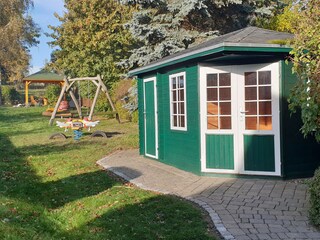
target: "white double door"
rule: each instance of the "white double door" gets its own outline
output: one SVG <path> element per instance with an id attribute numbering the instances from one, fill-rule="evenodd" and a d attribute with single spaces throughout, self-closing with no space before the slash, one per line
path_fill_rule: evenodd
<path id="1" fill-rule="evenodd" d="M 279 94 L 280 64 L 278 62 L 270 64 L 225 66 L 216 66 L 204 65 L 200 66 L 200 92 L 201 136 L 201 164 L 202 172 L 231 173 L 262 175 L 272 175 L 277 176 L 281 175 L 280 158 L 279 106 Z"/>

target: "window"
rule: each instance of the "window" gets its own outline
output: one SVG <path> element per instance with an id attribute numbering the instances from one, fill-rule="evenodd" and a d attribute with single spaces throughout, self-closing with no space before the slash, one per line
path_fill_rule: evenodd
<path id="1" fill-rule="evenodd" d="M 271 82 L 271 71 L 260 71 L 256 72 L 245 72 L 245 130 L 272 130 L 272 105 Z"/>
<path id="2" fill-rule="evenodd" d="M 219 74 L 207 74 L 207 129 L 213 130 L 232 129 L 231 116 L 231 77 L 230 73 L 221 73 Z"/>
<path id="3" fill-rule="evenodd" d="M 182 130 L 186 130 L 187 128 L 186 104 L 186 81 L 185 74 L 184 72 L 182 73 L 174 74 L 169 76 L 170 84 L 170 109 L 171 125 L 171 129 Z"/>

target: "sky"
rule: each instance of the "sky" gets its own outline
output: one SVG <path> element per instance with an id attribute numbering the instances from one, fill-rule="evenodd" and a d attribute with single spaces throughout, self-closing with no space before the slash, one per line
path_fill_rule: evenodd
<path id="1" fill-rule="evenodd" d="M 30 10 L 30 14 L 35 22 L 38 24 L 41 29 L 41 35 L 39 39 L 40 43 L 37 46 L 30 49 L 30 53 L 32 57 L 31 62 L 31 67 L 28 72 L 31 74 L 40 70 L 45 64 L 46 60 L 50 61 L 50 55 L 53 50 L 47 43 L 53 40 L 45 36 L 45 33 L 52 33 L 52 31 L 46 26 L 50 25 L 57 26 L 61 24 L 54 15 L 55 12 L 59 14 L 59 15 L 63 15 L 64 9 L 64 0 L 33 0 L 34 4 L 34 8 Z"/>

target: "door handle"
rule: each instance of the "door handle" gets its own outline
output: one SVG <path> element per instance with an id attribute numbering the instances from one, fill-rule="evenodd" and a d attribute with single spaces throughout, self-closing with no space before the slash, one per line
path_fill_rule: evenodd
<path id="1" fill-rule="evenodd" d="M 240 113 L 244 114 L 250 112 L 248 111 L 240 111 Z"/>

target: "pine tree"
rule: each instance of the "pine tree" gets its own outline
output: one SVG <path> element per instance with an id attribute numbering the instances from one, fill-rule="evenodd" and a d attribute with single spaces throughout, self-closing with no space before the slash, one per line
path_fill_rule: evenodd
<path id="1" fill-rule="evenodd" d="M 139 9 L 133 16 L 132 20 L 126 25 L 135 39 L 139 40 L 139 46 L 133 50 L 129 59 L 124 59 L 121 64 L 131 68 L 144 65 L 153 61 L 182 50 L 209 38 L 215 37 L 220 34 L 224 34 L 247 26 L 251 24 L 258 18 L 271 16 L 273 8 L 279 5 L 279 1 L 237 0 L 159 0 L 121 0 L 123 4 L 134 6 Z"/>

